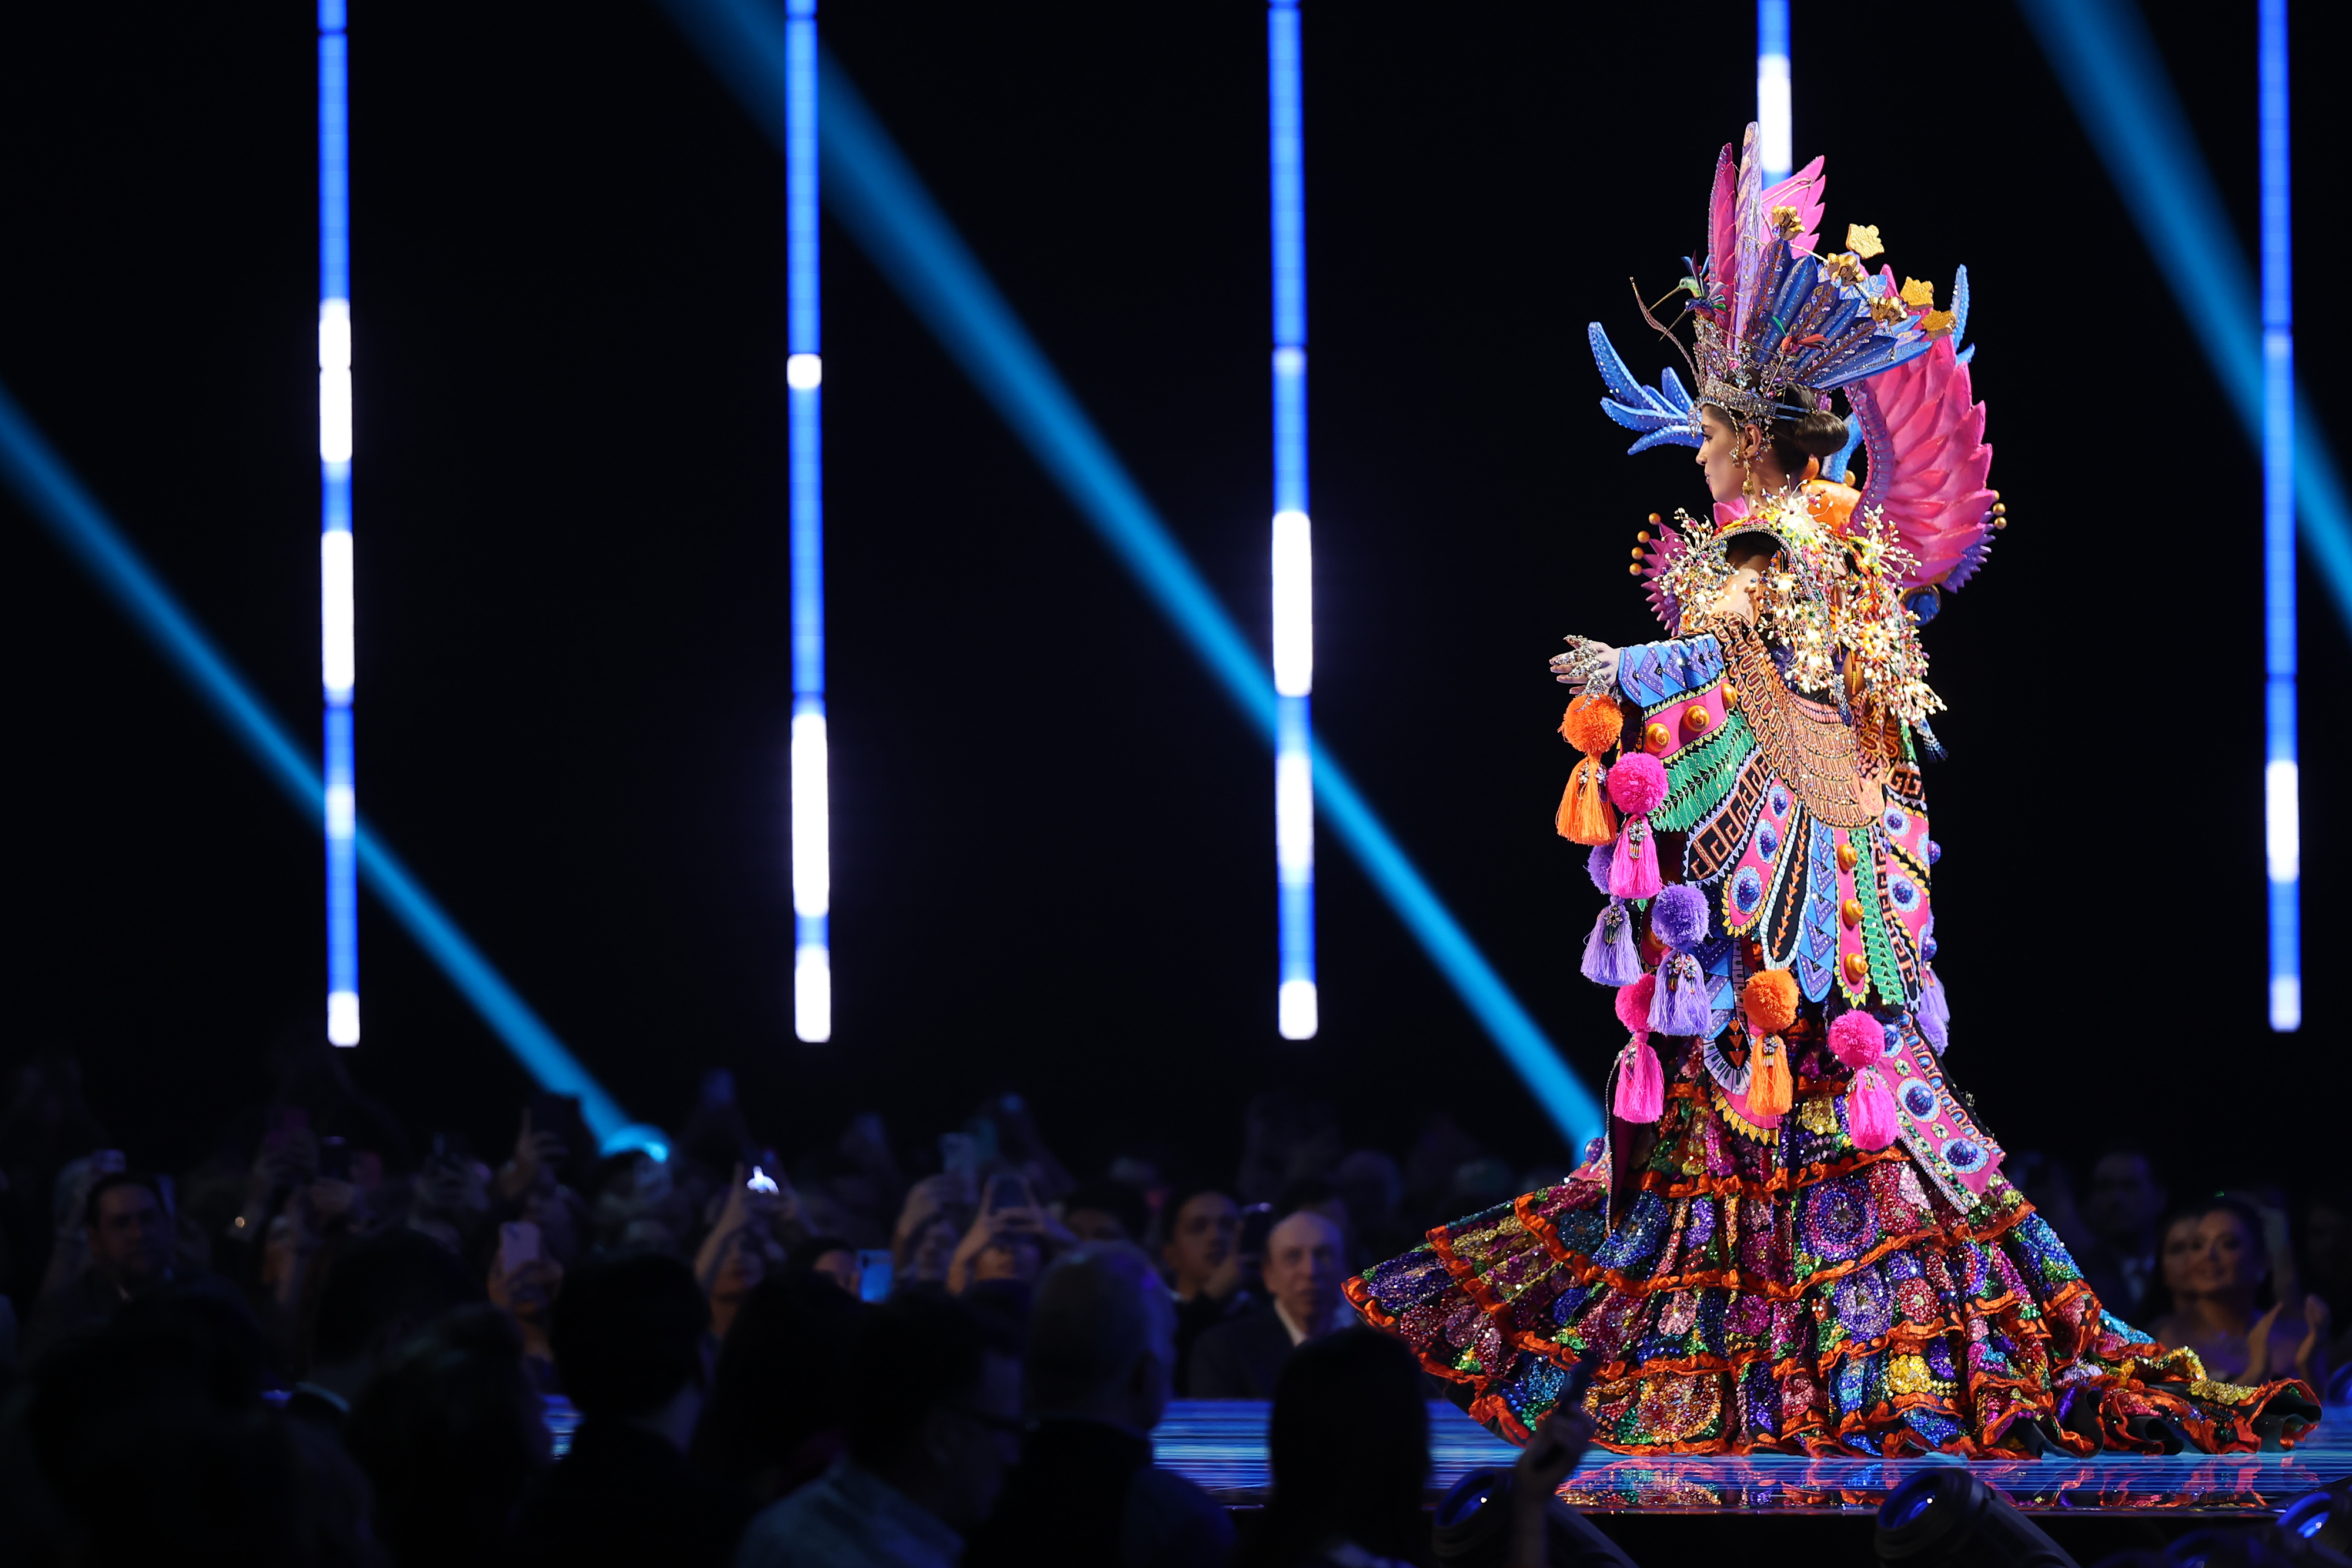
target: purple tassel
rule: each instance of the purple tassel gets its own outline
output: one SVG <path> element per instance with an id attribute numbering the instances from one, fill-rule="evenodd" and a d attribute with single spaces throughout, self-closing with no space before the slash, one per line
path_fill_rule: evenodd
<path id="1" fill-rule="evenodd" d="M 1601 913 L 1586 942 L 1580 973 L 1595 983 L 1614 988 L 1632 984 L 1643 971 L 1633 931 L 1633 922 L 1622 902 L 1613 900 Z"/>
<path id="2" fill-rule="evenodd" d="M 1939 979 L 1930 970 L 1914 1014 L 1915 1023 L 1919 1032 L 1927 1041 L 1939 1058 L 1948 1050 L 1949 1009 L 1947 998 Z"/>
<path id="3" fill-rule="evenodd" d="M 1613 858 L 1613 844 L 1603 843 L 1591 847 L 1588 854 L 1587 868 L 1588 875 L 1597 890 L 1605 895 L 1610 894 L 1611 870 Z"/>
<path id="4" fill-rule="evenodd" d="M 1675 953 L 1660 964 L 1658 983 L 1653 996 L 1649 1018 L 1650 1030 L 1656 1034 L 1688 1037 L 1706 1034 L 1712 1021 L 1704 977 L 1696 960 L 1688 954 Z"/>

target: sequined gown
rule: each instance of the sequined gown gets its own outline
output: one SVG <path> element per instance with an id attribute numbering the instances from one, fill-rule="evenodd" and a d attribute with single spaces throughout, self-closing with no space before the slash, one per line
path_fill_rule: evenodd
<path id="1" fill-rule="evenodd" d="M 1867 734 L 1834 706 L 1791 693 L 1764 640 L 1744 623 L 1718 618 L 1692 636 L 1622 652 L 1626 742 L 1660 756 L 1670 791 L 1653 817 L 1664 859 L 1710 896 L 1713 936 L 1696 953 L 1712 988 L 1711 1035 L 1656 1041 L 1665 1083 L 1663 1116 L 1640 1128 L 1615 1118 L 1567 1182 L 1430 1231 L 1426 1243 L 1347 1282 L 1347 1295 L 1367 1322 L 1402 1336 L 1476 1418 L 1519 1442 L 1555 1406 L 1568 1369 L 1581 1355 L 1598 1364 L 1588 1400 L 1603 1446 L 1624 1453 L 1948 1453 L 2240 1450 L 2290 1445 L 2319 1415 L 2309 1388 L 2290 1379 L 2247 1389 L 2208 1382 L 2193 1352 L 2166 1349 L 2104 1311 L 2054 1233 L 2000 1172 L 2000 1154 L 1943 1073 L 1946 1023 L 1927 894 L 1932 845 L 1916 765 L 1891 727 Z M 1747 977 L 1766 965 L 1792 972 L 1805 997 L 1796 1023 L 1782 1032 L 1795 1085 L 1789 1113 L 1764 1116 L 1730 1087 L 1749 1050 L 1738 999 Z M 1825 1049 L 1826 1014 L 1866 1009 L 1884 1031 L 1877 1069 L 1894 1094 L 1901 1131 L 1889 1147 L 1857 1147 L 1844 1099 L 1853 1075 Z"/>

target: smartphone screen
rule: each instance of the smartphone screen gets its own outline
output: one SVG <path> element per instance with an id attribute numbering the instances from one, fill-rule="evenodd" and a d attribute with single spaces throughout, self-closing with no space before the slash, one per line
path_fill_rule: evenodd
<path id="1" fill-rule="evenodd" d="M 780 1193 L 780 1186 L 777 1181 L 764 1173 L 762 1167 L 754 1166 L 744 1186 L 748 1192 L 770 1195 Z"/>
<path id="2" fill-rule="evenodd" d="M 868 1249 L 859 1251 L 861 1273 L 861 1299 L 871 1303 L 887 1300 L 892 1291 L 894 1269 L 893 1254 L 886 1249 Z"/>

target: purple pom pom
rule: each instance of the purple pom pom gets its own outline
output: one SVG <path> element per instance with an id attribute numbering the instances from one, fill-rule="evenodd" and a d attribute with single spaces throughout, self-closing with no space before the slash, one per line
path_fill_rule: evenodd
<path id="1" fill-rule="evenodd" d="M 1701 889 L 1685 883 L 1664 887 L 1656 898 L 1651 912 L 1652 931 L 1664 946 L 1688 952 L 1706 937 L 1709 919 L 1708 901 Z"/>
<path id="2" fill-rule="evenodd" d="M 1613 842 L 1604 842 L 1592 847 L 1588 854 L 1587 868 L 1589 877 L 1597 889 L 1605 895 L 1610 894 L 1610 871 L 1613 857 Z"/>
<path id="3" fill-rule="evenodd" d="M 1928 862 L 1932 866 L 1939 862 L 1941 852 L 1939 843 L 1931 840 L 1927 846 L 1927 855 Z"/>

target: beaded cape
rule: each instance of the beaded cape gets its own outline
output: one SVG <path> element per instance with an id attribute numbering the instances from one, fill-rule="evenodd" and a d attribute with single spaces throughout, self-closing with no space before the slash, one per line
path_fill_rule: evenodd
<path id="1" fill-rule="evenodd" d="M 1706 256 L 1686 277 L 1701 399 L 1664 371 L 1655 391 L 1637 385 L 1596 325 L 1591 332 L 1613 420 L 1643 433 L 1633 448 L 1695 444 L 1698 405 L 1766 416 L 1790 396 L 1843 395 L 1869 473 L 1861 486 L 1815 477 L 1647 535 L 1639 572 L 1669 637 L 1618 650 L 1613 694 L 1573 705 L 1561 732 L 1586 754 L 1561 807 L 1560 833 L 1592 848 L 1589 872 L 1611 896 L 1584 947 L 1585 977 L 1618 988 L 1617 1013 L 1633 1032 L 1608 1080 L 1609 1127 L 1565 1182 L 1431 1230 L 1422 1245 L 1345 1283 L 1364 1321 L 1402 1337 L 1475 1418 L 1524 1443 L 1586 1362 L 1600 1445 L 1622 1452 L 2001 1453 L 2241 1451 L 2291 1445 L 2320 1415 L 2309 1387 L 2291 1378 L 2246 1388 L 2210 1381 L 2194 1352 L 2164 1347 L 2105 1310 L 2058 1237 L 2001 1172 L 2002 1151 L 1947 1074 L 1950 1012 L 1938 975 L 1921 755 L 1936 755 L 1919 626 L 1979 564 L 1995 528 L 1982 408 L 1969 392 L 1964 272 L 1950 312 L 1936 312 L 1927 286 L 1864 273 L 1877 231 L 1855 225 L 1843 256 L 1813 256 L 1823 188 L 1819 160 L 1769 192 L 1759 188 L 1751 126 L 1745 157 L 1718 161 Z M 1728 539 L 1759 532 L 1777 547 L 1744 614 L 1722 603 Z"/>

